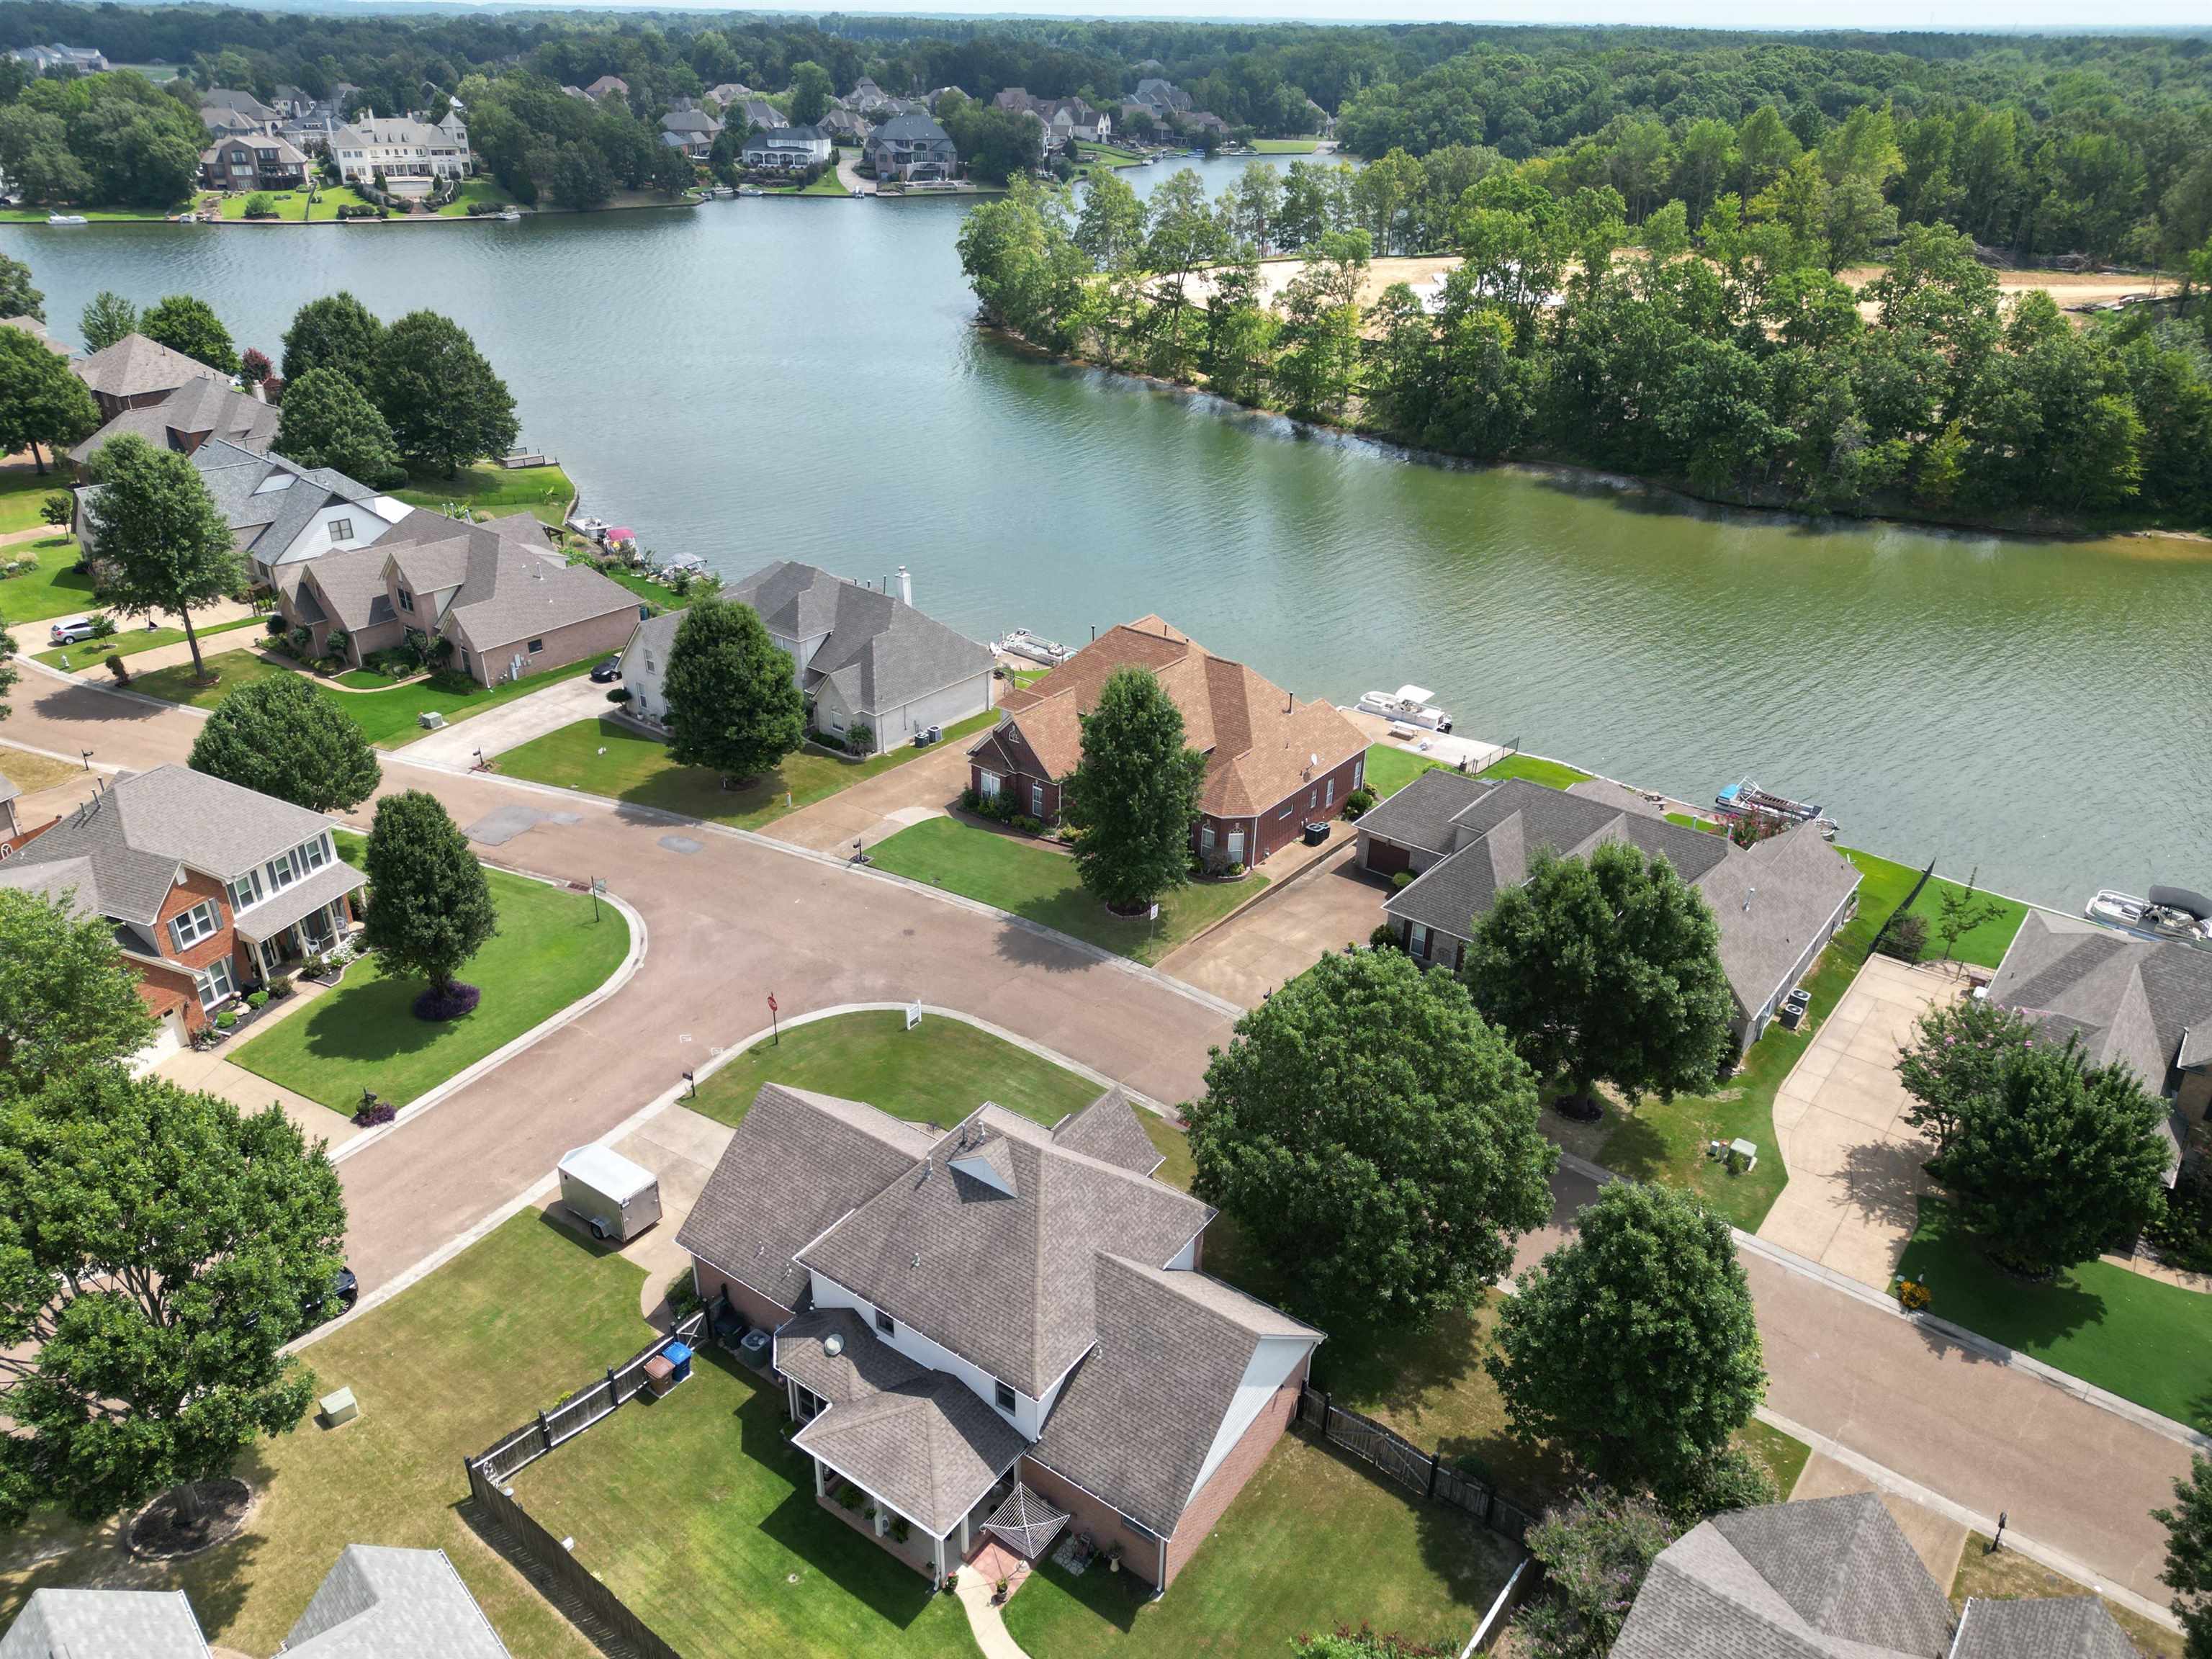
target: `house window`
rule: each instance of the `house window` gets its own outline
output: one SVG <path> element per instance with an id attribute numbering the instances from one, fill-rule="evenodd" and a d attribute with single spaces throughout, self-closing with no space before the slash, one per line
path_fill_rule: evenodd
<path id="1" fill-rule="evenodd" d="M 1327 781 L 1323 805 L 1333 807 L 1334 793 L 1334 781 L 1333 774 Z"/>
<path id="2" fill-rule="evenodd" d="M 656 662 L 652 653 L 649 650 L 645 655 L 645 667 L 648 673 L 657 672 Z"/>
<path id="3" fill-rule="evenodd" d="M 1001 1382 L 995 1384 L 995 1397 L 998 1409 L 1011 1415 L 1016 1412 L 1017 1395 L 1010 1385 Z"/>
<path id="4" fill-rule="evenodd" d="M 310 872 L 321 868 L 328 861 L 331 854 L 326 835 L 318 836 L 298 849 L 297 857 L 303 861 L 304 871 Z"/>
<path id="5" fill-rule="evenodd" d="M 473 668 L 469 650 L 464 647 L 459 649 L 460 665 L 465 674 L 473 675 Z"/>
<path id="6" fill-rule="evenodd" d="M 259 875 L 258 870 L 249 870 L 243 877 L 227 884 L 227 891 L 234 913 L 246 910 L 259 902 L 261 896 Z"/>
<path id="7" fill-rule="evenodd" d="M 413 596 L 408 589 L 403 586 L 397 590 L 398 603 L 401 611 L 411 613 L 414 610 Z"/>
<path id="8" fill-rule="evenodd" d="M 1363 787 L 1364 776 L 1364 754 L 1355 759 L 1352 786 L 1355 791 Z"/>
<path id="9" fill-rule="evenodd" d="M 337 519 L 331 521 L 330 534 L 333 542 L 347 541 L 352 539 L 355 532 L 352 520 L 349 519 Z"/>
<path id="10" fill-rule="evenodd" d="M 981 796 L 987 800 L 996 800 L 1000 796 L 1002 782 L 1001 775 L 991 771 L 979 771 L 978 775 L 978 787 Z"/>
<path id="11" fill-rule="evenodd" d="M 301 872 L 295 866 L 293 853 L 288 852 L 270 861 L 265 867 L 270 879 L 270 889 L 271 892 L 282 891 L 299 878 Z"/>
<path id="12" fill-rule="evenodd" d="M 896 1327 L 893 1316 L 878 1308 L 874 1313 L 874 1322 L 877 1330 L 885 1335 L 896 1334 Z"/>
<path id="13" fill-rule="evenodd" d="M 219 911 L 213 901 L 204 901 L 171 920 L 170 927 L 176 950 L 180 951 L 214 934 L 219 927 Z"/>
<path id="14" fill-rule="evenodd" d="M 1215 828 L 1212 822 L 1206 821 L 1201 823 L 1200 842 L 1201 860 L 1210 860 L 1215 847 Z"/>
<path id="15" fill-rule="evenodd" d="M 543 638 L 536 638 L 528 641 L 527 649 L 530 653 L 535 654 L 542 652 L 544 645 Z"/>
<path id="16" fill-rule="evenodd" d="M 1430 930 L 1425 925 L 1416 922 L 1410 924 L 1407 942 L 1408 953 L 1418 959 L 1425 959 L 1430 952 Z"/>
<path id="17" fill-rule="evenodd" d="M 236 988 L 228 957 L 222 957 L 195 975 L 195 983 L 199 1003 L 204 1012 L 235 994 Z"/>
<path id="18" fill-rule="evenodd" d="M 1042 781 L 1032 781 L 1030 793 L 1030 809 L 1032 816 L 1042 818 L 1045 816 L 1045 788 Z"/>

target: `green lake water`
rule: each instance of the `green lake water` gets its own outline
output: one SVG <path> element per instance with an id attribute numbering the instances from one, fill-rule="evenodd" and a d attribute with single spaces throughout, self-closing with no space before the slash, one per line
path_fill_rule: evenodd
<path id="1" fill-rule="evenodd" d="M 2212 550 L 2153 539 L 2068 545 L 1702 511 L 1518 472 L 1437 466 L 1121 378 L 1036 362 L 977 333 L 954 248 L 961 203 L 751 200 L 538 222 L 337 228 L 0 227 L 0 251 L 28 261 L 62 338 L 94 290 L 111 287 L 143 303 L 184 289 L 210 300 L 240 340 L 276 354 L 283 325 L 303 300 L 347 287 L 387 319 L 422 305 L 457 316 L 509 380 L 528 441 L 562 459 L 594 511 L 666 555 L 695 550 L 730 577 L 787 556 L 866 579 L 909 567 L 919 605 L 979 637 L 1018 624 L 1075 645 L 1097 628 L 1153 611 L 1299 693 L 1341 700 L 1413 680 L 1433 689 L 1466 734 L 1523 746 L 1696 801 L 1742 775 L 1827 806 L 1849 842 L 2071 909 L 2098 885 L 2212 885 Z"/>

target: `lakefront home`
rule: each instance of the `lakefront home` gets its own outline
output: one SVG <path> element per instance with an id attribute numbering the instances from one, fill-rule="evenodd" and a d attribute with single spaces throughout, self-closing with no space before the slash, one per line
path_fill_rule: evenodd
<path id="1" fill-rule="evenodd" d="M 125 409 L 66 453 L 81 475 L 93 455 L 110 440 L 126 432 L 137 434 L 153 446 L 190 455 L 210 440 L 218 440 L 255 455 L 265 454 L 274 441 L 280 422 L 278 409 L 260 397 L 237 390 L 228 380 L 211 375 L 193 377 L 160 398 Z"/>
<path id="2" fill-rule="evenodd" d="M 1412 872 L 1416 879 L 1389 897 L 1383 911 L 1415 961 L 1457 969 L 1479 917 L 1487 914 L 1498 894 L 1527 880 L 1532 855 L 1541 848 L 1564 856 L 1584 856 L 1605 841 L 1623 841 L 1668 860 L 1679 876 L 1705 896 L 1718 923 L 1720 958 L 1736 1005 L 1733 1030 L 1739 1049 L 1756 1040 L 1818 953 L 1855 910 L 1859 873 L 1811 824 L 1800 825 L 1741 849 L 1728 836 L 1668 822 L 1660 807 L 1634 791 L 1601 779 L 1588 779 L 1563 792 L 1523 780 L 1486 780 L 1440 767 L 1423 773 L 1364 815 L 1357 823 L 1360 866 L 1378 877 Z"/>
<path id="3" fill-rule="evenodd" d="M 969 750 L 971 787 L 986 799 L 1012 799 L 1019 811 L 1047 823 L 1060 817 L 1063 784 L 1081 760 L 1081 721 L 1115 671 L 1131 666 L 1149 670 L 1183 715 L 1187 744 L 1206 756 L 1200 817 L 1192 831 L 1193 852 L 1207 870 L 1257 864 L 1300 836 L 1306 822 L 1335 818 L 1347 797 L 1363 784 L 1366 738 L 1340 710 L 1322 699 L 1302 702 L 1243 664 L 1215 656 L 1157 616 L 1114 628 L 1038 680 L 1001 695 L 1002 723 Z"/>
<path id="4" fill-rule="evenodd" d="M 329 149 L 346 184 L 371 183 L 380 173 L 388 185 L 450 178 L 466 179 L 472 171 L 468 136 L 457 114 L 451 113 L 437 125 L 410 116 L 379 118 L 370 112 L 333 130 Z"/>
<path id="5" fill-rule="evenodd" d="M 1213 1209 L 1153 1177 L 1162 1160 L 1127 1097 L 1112 1091 L 1050 1128 L 987 1102 L 947 1131 L 902 1121 L 870 1105 L 769 1083 L 757 1094 L 677 1237 L 723 1341 L 762 1330 L 821 1504 L 936 1583 L 993 1539 L 1033 1561 L 1067 1533 L 1148 1584 L 1165 1590 L 1263 1461 L 1293 1415 L 1320 1333 L 1202 1272 L 1203 1237 Z"/>
<path id="6" fill-rule="evenodd" d="M 890 119 L 869 134 L 862 155 L 878 179 L 903 182 L 951 180 L 957 175 L 959 161 L 957 149 L 947 131 L 927 114 L 904 113 Z"/>
<path id="7" fill-rule="evenodd" d="M 245 134 L 223 137 L 200 155 L 201 182 L 213 188 L 244 191 L 293 188 L 305 184 L 308 162 L 305 154 L 284 137 L 267 134 Z"/>
<path id="8" fill-rule="evenodd" d="M 159 402 L 191 380 L 210 378 L 228 386 L 231 376 L 135 332 L 71 363 L 71 370 L 92 392 L 103 420 L 110 420 L 125 410 Z"/>
<path id="9" fill-rule="evenodd" d="M 757 130 L 744 139 L 741 152 L 742 165 L 747 168 L 799 171 L 829 162 L 834 146 L 830 134 L 812 124 Z"/>

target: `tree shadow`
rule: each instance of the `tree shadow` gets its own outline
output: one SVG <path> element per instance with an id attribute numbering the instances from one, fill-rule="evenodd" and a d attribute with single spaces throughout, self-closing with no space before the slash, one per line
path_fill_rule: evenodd
<path id="1" fill-rule="evenodd" d="M 1920 1195 L 1926 1187 L 1922 1146 L 1875 1139 L 1850 1147 L 1844 1153 L 1838 1177 L 1849 1202 L 1872 1221 L 1910 1232 L 1917 1222 Z"/>
<path id="2" fill-rule="evenodd" d="M 386 978 L 342 985 L 293 1019 L 307 1053 L 314 1058 L 338 1061 L 385 1061 L 422 1052 L 435 1044 L 445 1034 L 464 1029 L 469 1018 L 436 1023 L 416 1018 L 412 1006 L 422 986 L 410 980 Z"/>
<path id="3" fill-rule="evenodd" d="M 1081 972 L 1091 964 L 1088 956 L 1070 949 L 1062 939 L 1042 935 L 1030 929 L 1011 925 L 1000 925 L 995 944 L 995 954 L 1009 965 L 1061 974 Z M 1051 914 L 1052 905 L 1033 902 L 1012 913 L 1056 933 L 1066 933 Z"/>
<path id="4" fill-rule="evenodd" d="M 934 1594 L 927 1577 L 824 1509 L 814 1495 L 811 1476 L 758 1522 L 759 1531 L 875 1614 L 901 1629 L 909 1626 L 926 1612 Z"/>

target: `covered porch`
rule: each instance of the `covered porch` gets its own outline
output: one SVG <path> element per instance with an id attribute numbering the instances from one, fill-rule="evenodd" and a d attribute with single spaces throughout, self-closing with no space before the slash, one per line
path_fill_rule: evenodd
<path id="1" fill-rule="evenodd" d="M 236 917 L 234 929 L 262 980 L 291 970 L 308 957 L 327 952 L 345 939 L 353 924 L 351 895 L 365 885 L 365 877 L 340 860 L 298 881 Z"/>

